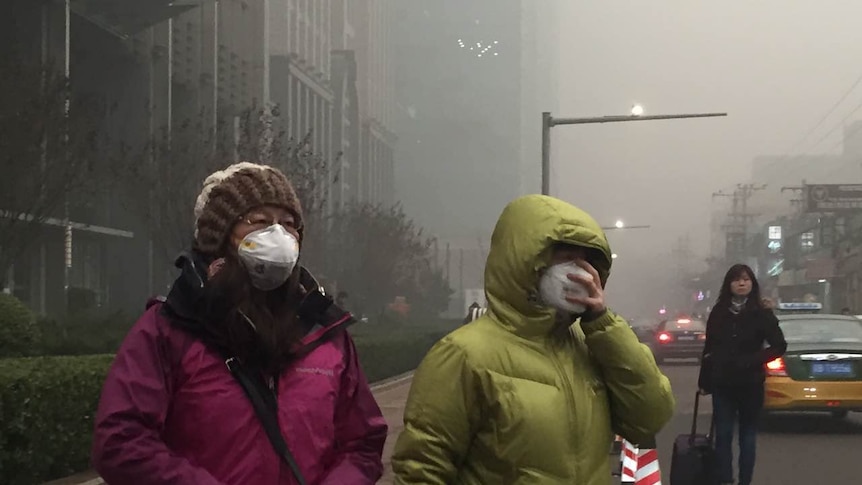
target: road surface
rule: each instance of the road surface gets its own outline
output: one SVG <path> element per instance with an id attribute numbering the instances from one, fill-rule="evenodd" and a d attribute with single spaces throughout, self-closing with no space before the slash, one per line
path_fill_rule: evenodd
<path id="1" fill-rule="evenodd" d="M 862 415 L 852 414 L 845 420 L 836 420 L 827 415 L 782 415 L 769 417 L 763 421 L 758 441 L 758 453 L 755 472 L 754 485 L 786 485 L 811 483 L 842 484 L 861 483 L 862 462 L 859 458 L 862 447 Z M 662 369 L 671 381 L 677 401 L 677 412 L 673 419 L 658 437 L 659 457 L 665 485 L 669 483 L 670 460 L 674 436 L 690 431 L 698 368 L 696 364 L 681 361 L 663 365 Z M 711 409 L 710 398 L 701 400 L 700 429 L 707 430 Z"/>

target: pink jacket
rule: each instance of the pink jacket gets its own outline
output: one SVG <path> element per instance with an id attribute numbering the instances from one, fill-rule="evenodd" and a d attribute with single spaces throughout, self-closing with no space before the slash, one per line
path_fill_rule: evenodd
<path id="1" fill-rule="evenodd" d="M 96 418 L 93 451 L 94 466 L 106 482 L 113 485 L 284 485 L 296 483 L 289 467 L 276 455 L 245 393 L 226 366 L 224 358 L 189 333 L 173 325 L 161 311 L 163 303 L 152 304 L 125 339 L 107 376 Z M 289 448 L 309 484 L 355 485 L 376 483 L 382 473 L 382 452 L 388 429 L 357 360 L 355 345 L 346 331 L 339 331 L 280 375 L 278 384 L 279 422 Z M 307 335 L 304 344 L 332 335 L 333 327 L 344 324 L 345 319 Z"/>

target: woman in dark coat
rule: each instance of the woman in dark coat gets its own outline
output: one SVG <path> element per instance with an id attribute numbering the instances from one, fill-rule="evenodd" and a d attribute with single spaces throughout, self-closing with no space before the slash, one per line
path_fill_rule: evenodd
<path id="1" fill-rule="evenodd" d="M 739 485 L 751 485 L 755 461 L 757 426 L 764 399 L 765 364 L 784 355 L 787 345 L 777 319 L 770 308 L 764 306 L 757 280 L 751 268 L 739 263 L 730 268 L 724 279 L 718 300 L 708 319 L 704 351 L 698 384 L 702 394 L 712 394 L 715 425 L 716 467 L 718 483 L 733 484 L 732 444 L 735 424 L 739 424 Z"/>

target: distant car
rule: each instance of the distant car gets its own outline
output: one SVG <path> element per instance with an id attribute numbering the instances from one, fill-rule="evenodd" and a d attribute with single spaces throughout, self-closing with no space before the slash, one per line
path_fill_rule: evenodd
<path id="1" fill-rule="evenodd" d="M 661 364 L 666 358 L 696 358 L 700 362 L 706 338 L 706 323 L 702 320 L 683 318 L 662 321 L 655 330 L 651 345 L 656 361 Z"/>
<path id="2" fill-rule="evenodd" d="M 640 319 L 629 320 L 629 325 L 638 338 L 641 343 L 651 344 L 654 333 L 657 325 L 654 320 Z"/>
<path id="3" fill-rule="evenodd" d="M 845 418 L 850 411 L 862 412 L 862 322 L 854 316 L 820 314 L 798 315 L 779 315 L 780 326 L 788 343 L 788 349 L 784 356 L 766 364 L 765 399 L 764 410 L 769 411 L 813 411 L 828 412 L 837 418 Z"/>

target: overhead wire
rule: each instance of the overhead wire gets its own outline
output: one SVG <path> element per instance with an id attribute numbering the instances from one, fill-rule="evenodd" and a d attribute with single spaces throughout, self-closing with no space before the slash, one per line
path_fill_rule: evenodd
<path id="1" fill-rule="evenodd" d="M 792 157 L 791 153 L 799 147 L 813 134 L 820 128 L 823 124 L 848 98 L 862 82 L 862 75 L 860 75 L 819 120 L 796 142 L 778 159 L 786 159 Z M 839 127 L 843 127 L 846 122 L 862 108 L 862 102 L 860 102 L 846 115 L 837 123 L 833 126 L 812 145 L 806 150 L 795 156 L 804 156 L 809 154 L 832 135 Z M 843 137 L 837 144 L 831 147 L 829 151 L 831 151 L 845 143 Z M 845 168 L 842 166 L 832 170 L 826 175 L 830 175 Z M 724 188 L 717 193 L 727 196 L 731 194 L 724 194 Z M 862 127 L 858 127 L 854 132 L 859 131 Z M 766 183 L 771 182 L 771 180 L 765 180 Z"/>
<path id="2" fill-rule="evenodd" d="M 836 109 L 840 106 L 862 81 L 862 74 L 861 74 L 848 89 L 844 93 L 839 99 L 820 119 L 815 125 L 811 128 L 795 143 L 791 147 L 787 152 L 788 154 L 797 148 L 823 124 Z"/>

